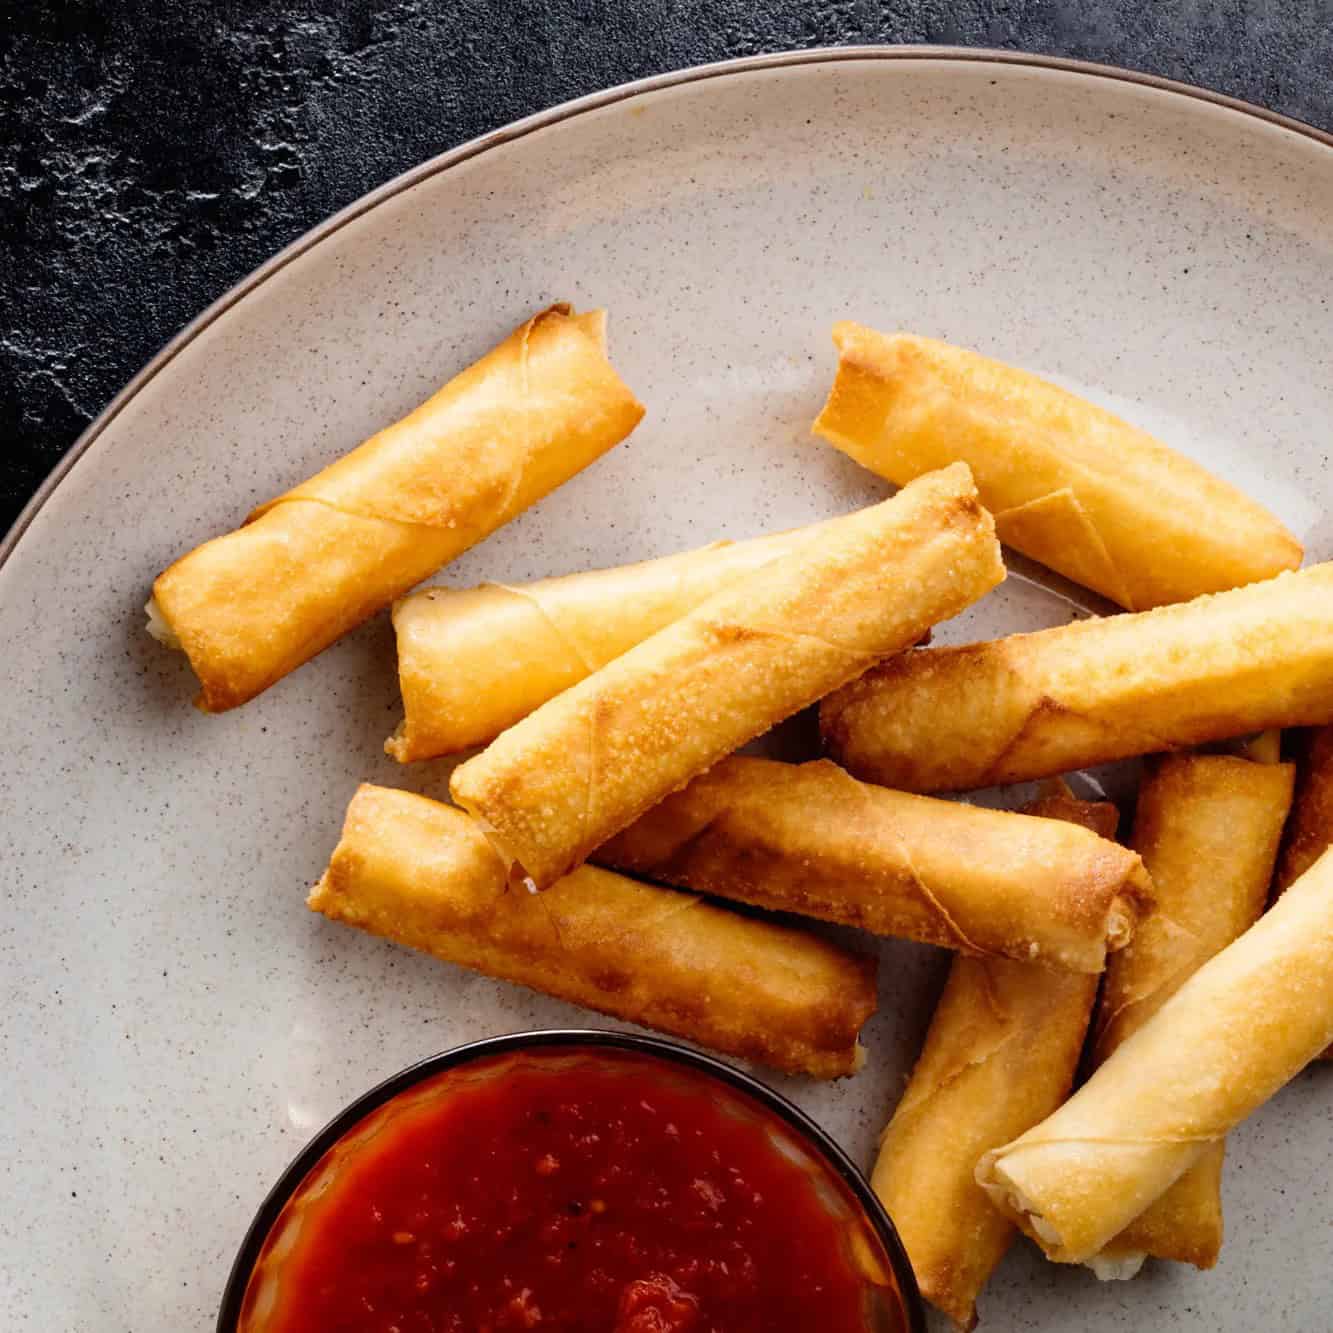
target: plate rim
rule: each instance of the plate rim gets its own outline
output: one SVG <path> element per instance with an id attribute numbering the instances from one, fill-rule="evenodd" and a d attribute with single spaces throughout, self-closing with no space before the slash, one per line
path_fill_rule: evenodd
<path id="1" fill-rule="evenodd" d="M 111 399 L 58 460 L 0 539 L 0 572 L 39 513 L 73 469 L 138 394 L 188 346 L 237 303 L 278 272 L 352 222 L 415 185 L 492 150 L 559 123 L 647 93 L 760 71 L 810 65 L 862 62 L 951 62 L 959 64 L 990 64 L 1050 70 L 1139 86 L 1245 115 L 1333 150 L 1333 133 L 1243 99 L 1167 77 L 1112 64 L 1025 51 L 926 44 L 861 44 L 817 47 L 732 58 L 649 75 L 559 103 L 486 132 L 423 161 L 375 187 L 315 225 L 253 269 L 191 319 L 156 352 Z"/>

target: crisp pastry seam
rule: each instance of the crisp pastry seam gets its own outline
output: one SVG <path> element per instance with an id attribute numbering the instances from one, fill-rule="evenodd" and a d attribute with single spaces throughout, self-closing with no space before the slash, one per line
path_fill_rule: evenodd
<path id="1" fill-rule="evenodd" d="M 578 644 L 573 637 L 566 632 L 555 618 L 532 593 L 519 586 L 500 583 L 488 583 L 482 586 L 496 589 L 513 596 L 532 608 L 546 624 L 584 671 L 591 676 L 599 667 Z"/>
<path id="2" fill-rule="evenodd" d="M 969 786 L 980 787 L 1000 784 L 1009 779 L 999 779 L 995 776 L 1002 763 L 1030 733 L 1041 716 L 1059 715 L 1097 724 L 1105 731 L 1107 726 L 1088 713 L 1070 708 L 1044 693 L 1034 703 L 1013 733 L 1003 742 L 978 780 Z M 1145 754 L 1177 750 L 1182 743 L 1146 733 L 1139 733 L 1148 737 L 1143 749 L 1131 752 Z"/>
<path id="3" fill-rule="evenodd" d="M 1130 612 L 1140 609 L 1135 604 L 1121 571 L 1111 557 L 1104 538 L 1081 499 L 1075 484 L 1068 484 L 995 514 L 997 528 L 1009 517 L 1042 502 L 1067 493 L 1071 504 L 1082 519 L 1089 535 L 1096 543 L 1096 554 L 1115 587 L 1114 600 Z M 1066 466 L 1088 478 L 1095 479 L 1099 476 L 1083 464 L 1065 458 Z"/>

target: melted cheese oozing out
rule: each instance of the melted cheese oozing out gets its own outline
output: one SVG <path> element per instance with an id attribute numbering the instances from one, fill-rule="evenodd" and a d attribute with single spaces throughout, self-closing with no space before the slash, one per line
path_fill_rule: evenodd
<path id="1" fill-rule="evenodd" d="M 1087 1261 L 1087 1265 L 1101 1281 L 1129 1280 L 1137 1276 L 1146 1258 L 1146 1253 L 1133 1251 L 1117 1252 L 1111 1251 L 1095 1255 Z"/>
<path id="2" fill-rule="evenodd" d="M 155 598 L 151 598 L 144 608 L 148 618 L 146 627 L 149 634 L 159 642 L 170 649 L 181 650 L 181 643 L 174 630 L 164 617 Z"/>

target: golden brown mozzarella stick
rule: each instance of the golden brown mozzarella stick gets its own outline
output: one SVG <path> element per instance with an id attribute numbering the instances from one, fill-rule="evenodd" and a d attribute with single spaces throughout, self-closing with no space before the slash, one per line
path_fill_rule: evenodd
<path id="1" fill-rule="evenodd" d="M 1333 563 L 1324 563 L 1250 586 L 1147 612 L 1081 621 L 1052 629 L 959 647 L 916 650 L 887 662 L 823 701 L 820 725 L 830 754 L 858 777 L 911 791 L 962 790 L 1038 777 L 1135 755 L 1169 750 L 1267 728 L 1319 724 L 1333 719 Z"/>
<path id="2" fill-rule="evenodd" d="M 1303 548 L 1278 520 L 1243 493 L 1113 414 L 1032 375 L 947 343 L 904 333 L 885 335 L 855 323 L 838 323 L 833 336 L 841 358 L 836 381 L 813 430 L 860 463 L 898 484 L 958 459 L 971 465 L 983 503 L 995 514 L 999 539 L 1130 610 L 1141 610 L 1264 579 L 1300 564 Z"/>
<path id="3" fill-rule="evenodd" d="M 881 1139 L 871 1183 L 895 1222 L 925 1298 L 966 1330 L 976 1324 L 975 1299 L 1014 1239 L 1015 1225 L 994 1207 L 973 1176 L 980 1156 L 1032 1127 L 1062 1103 L 1072 1085 L 1097 990 L 1098 977 L 1058 972 L 1007 960 L 958 956 L 954 960 L 909 1084 Z M 1065 789 L 1025 808 L 1025 812 L 1081 824 L 1106 838 L 1115 835 L 1115 806 L 1075 801 Z"/>
<path id="4" fill-rule="evenodd" d="M 150 632 L 186 653 L 203 689 L 197 704 L 214 713 L 243 704 L 588 465 L 632 431 L 644 411 L 605 358 L 603 311 L 575 316 L 562 304 L 535 316 L 421 406 L 293 490 L 257 508 L 241 528 L 194 549 L 157 578 L 148 610 Z"/>
<path id="5" fill-rule="evenodd" d="M 1126 1039 L 1073 1097 L 1038 1126 L 980 1159 L 976 1177 L 997 1205 L 1037 1240 L 1049 1257 L 1059 1262 L 1084 1263 L 1100 1252 L 1242 1120 L 1272 1096 L 1333 1039 L 1333 853 L 1328 851 L 1249 930 L 1201 967 L 1138 1030 Z"/>
<path id="6" fill-rule="evenodd" d="M 539 896 L 507 885 L 504 866 L 473 820 L 455 808 L 401 791 L 363 784 L 350 804 L 340 842 L 308 902 L 313 911 L 465 967 L 789 1072 L 830 1078 L 853 1073 L 864 1059 L 857 1035 L 876 1005 L 875 961 L 789 927 L 736 914 L 693 897 L 586 866 Z"/>
<path id="7" fill-rule="evenodd" d="M 1132 843 L 1152 875 L 1157 894 L 1156 908 L 1127 947 L 1110 960 L 1098 1012 L 1095 1061 L 1101 1063 L 1152 1016 L 1201 964 L 1227 946 L 1257 920 L 1265 905 L 1293 786 L 1293 766 L 1228 756 L 1188 754 L 1163 759 L 1143 782 L 1138 795 Z M 1223 1233 L 1220 1183 L 1225 1144 L 1220 1140 L 1090 1262 L 1101 1277 L 1133 1277 L 1148 1255 L 1208 1268 L 1216 1264 Z"/>
<path id="8" fill-rule="evenodd" d="M 980 957 L 1008 957 L 1088 974 L 1101 972 L 1109 950 L 1124 946 L 1151 900 L 1151 884 L 1136 853 L 1074 824 L 892 791 L 859 782 L 827 760 L 797 765 L 733 755 L 667 798 L 593 853 L 597 863 L 702 892 L 947 947 Z"/>
<path id="9" fill-rule="evenodd" d="M 430 758 L 486 743 L 551 698 L 690 611 L 713 594 L 797 546 L 818 528 L 809 528 L 738 542 L 721 542 L 652 561 L 511 586 L 492 584 L 466 589 L 432 587 L 412 593 L 395 604 L 393 614 L 405 717 L 384 749 L 401 763 Z"/>
<path id="10" fill-rule="evenodd" d="M 1295 804 L 1275 883 L 1276 891 L 1281 892 L 1298 878 L 1333 842 L 1333 726 L 1325 726 L 1314 731 L 1308 738 L 1308 745 L 1301 766 Z M 1321 1059 L 1333 1061 L 1333 1045 L 1322 1053 Z"/>
<path id="11" fill-rule="evenodd" d="M 917 641 L 934 624 L 957 613 L 1002 580 L 1004 573 L 990 516 L 978 503 L 968 470 L 962 464 L 922 478 L 890 500 L 827 524 L 810 540 L 723 591 L 523 719 L 451 775 L 453 799 L 477 816 L 507 860 L 541 889 L 549 885 L 658 801 L 758 734 L 865 670 L 872 663 Z"/>

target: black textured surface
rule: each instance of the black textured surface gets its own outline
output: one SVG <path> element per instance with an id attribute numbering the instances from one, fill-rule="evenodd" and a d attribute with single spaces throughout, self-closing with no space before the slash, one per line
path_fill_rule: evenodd
<path id="1" fill-rule="evenodd" d="M 266 257 L 367 189 L 466 138 L 561 100 L 639 76 L 720 58 L 791 48 L 863 42 L 925 42 L 1023 49 L 1115 63 L 1210 87 L 1333 129 L 1333 29 L 1326 0 L 618 0 L 324 0 L 8 0 L 0 4 L 0 532 L 46 473 L 121 384 L 180 326 Z"/>

